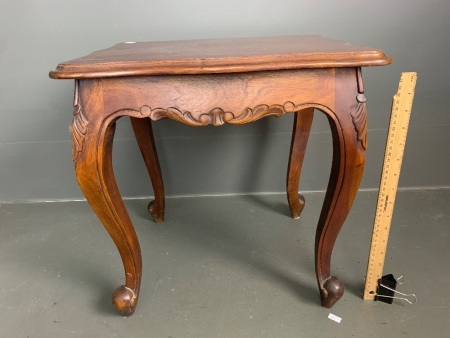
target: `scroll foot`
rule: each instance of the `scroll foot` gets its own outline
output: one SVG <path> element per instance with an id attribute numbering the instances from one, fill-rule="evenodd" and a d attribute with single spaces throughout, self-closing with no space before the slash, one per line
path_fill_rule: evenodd
<path id="1" fill-rule="evenodd" d="M 134 314 L 136 308 L 137 302 L 137 297 L 134 291 L 127 287 L 123 285 L 118 287 L 113 294 L 112 299 L 113 306 L 123 315 L 128 317 Z"/>
<path id="2" fill-rule="evenodd" d="M 298 202 L 291 202 L 291 213 L 293 218 L 296 219 L 300 218 L 300 215 L 305 205 L 305 200 L 304 196 L 299 194 L 298 197 Z"/>
<path id="3" fill-rule="evenodd" d="M 163 223 L 164 221 L 164 207 L 161 206 L 157 204 L 155 200 L 153 200 L 149 202 L 148 207 L 148 211 L 150 215 L 156 223 Z"/>
<path id="4" fill-rule="evenodd" d="M 340 280 L 333 276 L 332 276 L 326 280 L 323 285 L 320 289 L 322 306 L 327 308 L 331 308 L 342 296 L 344 294 L 345 288 L 343 284 Z"/>

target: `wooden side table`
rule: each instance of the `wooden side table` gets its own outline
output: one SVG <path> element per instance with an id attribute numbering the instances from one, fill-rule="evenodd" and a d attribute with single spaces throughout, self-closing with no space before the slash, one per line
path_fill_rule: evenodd
<path id="1" fill-rule="evenodd" d="M 315 244 L 315 267 L 322 305 L 331 308 L 344 292 L 344 285 L 329 272 L 334 243 L 351 207 L 362 177 L 367 143 L 367 116 L 361 67 L 387 65 L 392 61 L 382 51 L 317 36 L 286 36 L 277 37 L 130 43 L 122 43 L 77 59 L 61 63 L 49 75 L 55 79 L 75 79 L 74 113 L 72 127 L 72 151 L 78 182 L 86 198 L 117 246 L 123 262 L 125 273 L 125 285 L 118 287 L 113 295 L 113 304 L 123 314 L 128 316 L 134 313 L 138 300 L 142 271 L 141 254 L 138 239 L 122 200 L 113 175 L 111 155 L 116 120 L 123 116 L 129 116 L 154 189 L 155 200 L 149 203 L 149 212 L 156 222 L 164 221 L 164 189 L 153 136 L 151 121 L 169 118 L 191 126 L 196 126 L 250 123 L 266 116 L 280 117 L 288 113 L 295 114 L 291 148 L 287 177 L 287 195 L 292 217 L 298 218 L 304 206 L 304 198 L 298 194 L 299 177 L 315 108 L 327 115 L 333 138 L 333 159 L 328 188 L 317 228 Z"/>

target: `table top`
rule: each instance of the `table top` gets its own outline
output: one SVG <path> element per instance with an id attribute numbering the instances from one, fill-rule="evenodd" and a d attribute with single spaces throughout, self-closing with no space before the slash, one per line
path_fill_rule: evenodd
<path id="1" fill-rule="evenodd" d="M 285 36 L 242 38 L 143 42 L 130 42 L 120 43 L 110 48 L 97 51 L 83 57 L 61 63 L 49 74 L 51 78 L 60 79 L 100 78 L 107 77 L 157 75 L 170 74 L 196 74 L 229 73 L 257 71 L 314 68 L 380 66 L 390 64 L 392 60 L 381 51 L 373 48 L 354 45 L 346 42 L 314 35 L 305 36 Z"/>

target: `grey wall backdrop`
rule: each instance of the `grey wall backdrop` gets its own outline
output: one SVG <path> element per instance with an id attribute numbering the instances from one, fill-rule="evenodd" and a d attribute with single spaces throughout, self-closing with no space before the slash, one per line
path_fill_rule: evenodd
<path id="1" fill-rule="evenodd" d="M 149 1 L 145 0 L 75 1 L 47 0 L 0 0 L 0 201 L 66 200 L 83 198 L 74 177 L 68 128 L 71 121 L 73 82 L 50 80 L 47 74 L 56 64 L 123 41 L 167 40 L 201 38 L 304 34 L 320 34 L 382 49 L 395 60 L 392 66 L 364 70 L 369 113 L 369 146 L 365 176 L 361 188 L 374 188 L 378 186 L 392 97 L 396 91 L 401 71 L 417 71 L 419 77 L 401 180 L 402 187 L 450 186 L 449 159 L 450 135 L 450 44 L 450 0 L 339 0 L 233 0 L 229 1 L 181 0 Z M 283 192 L 290 139 L 292 116 L 281 119 L 269 118 L 247 126 L 190 128 L 171 121 L 162 121 L 155 124 L 156 139 L 168 195 L 222 194 L 269 192 Z M 115 172 L 122 194 L 129 197 L 151 195 L 152 191 L 128 120 L 121 119 L 118 123 L 114 153 Z M 317 112 L 314 124 L 301 183 L 303 190 L 325 190 L 331 161 L 331 138 L 326 118 Z"/>

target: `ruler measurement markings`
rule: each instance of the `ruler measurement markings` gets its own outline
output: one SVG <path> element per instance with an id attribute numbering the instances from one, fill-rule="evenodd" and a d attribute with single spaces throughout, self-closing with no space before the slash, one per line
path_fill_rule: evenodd
<path id="1" fill-rule="evenodd" d="M 365 284 L 364 297 L 365 300 L 374 300 L 378 284 L 378 281 L 381 277 L 387 249 L 387 245 L 397 189 L 407 134 L 417 74 L 410 71 L 410 73 L 402 73 L 397 93 L 394 95 L 388 132 L 378 199 L 377 204 L 370 252 Z"/>

